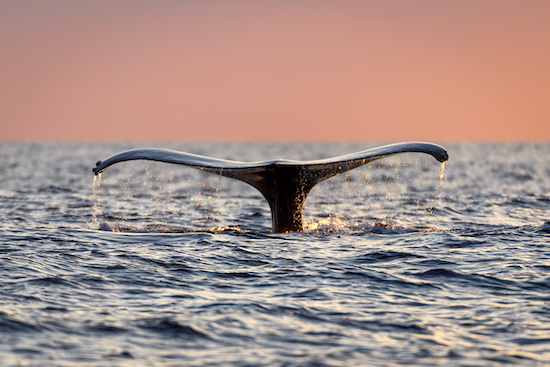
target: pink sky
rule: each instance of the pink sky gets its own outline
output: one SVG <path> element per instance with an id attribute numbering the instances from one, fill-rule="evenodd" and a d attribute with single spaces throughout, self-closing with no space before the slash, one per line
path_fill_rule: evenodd
<path id="1" fill-rule="evenodd" d="M 0 140 L 144 140 L 341 141 L 395 141 L 414 140 L 437 141 L 550 141 L 550 1 L 485 0 L 443 1 L 438 0 L 400 1 L 238 1 L 4 1 L 0 3 L 0 71 Z"/>

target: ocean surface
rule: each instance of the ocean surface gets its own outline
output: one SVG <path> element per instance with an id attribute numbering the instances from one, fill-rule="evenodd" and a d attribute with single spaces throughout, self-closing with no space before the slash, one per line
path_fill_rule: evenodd
<path id="1" fill-rule="evenodd" d="M 0 148 L 0 366 L 550 366 L 550 144 L 445 144 L 451 159 L 443 166 L 430 156 L 410 153 L 381 160 L 319 184 L 310 194 L 304 207 L 305 227 L 304 233 L 271 234 L 270 210 L 259 192 L 243 183 L 183 166 L 144 161 L 126 162 L 109 167 L 95 180 L 91 170 L 96 161 L 123 150 L 140 147 L 161 147 L 232 160 L 254 161 L 281 158 L 303 160 L 320 159 L 367 149 L 378 144 L 96 143 L 1 143 Z"/>

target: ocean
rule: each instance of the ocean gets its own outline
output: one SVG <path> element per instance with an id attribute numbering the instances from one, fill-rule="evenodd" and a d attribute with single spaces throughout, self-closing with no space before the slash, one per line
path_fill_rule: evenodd
<path id="1" fill-rule="evenodd" d="M 550 143 L 443 143 L 451 158 L 443 165 L 427 154 L 409 153 L 382 159 L 321 183 L 312 190 L 304 206 L 304 233 L 272 233 L 269 206 L 258 191 L 244 183 L 188 167 L 148 161 L 125 162 L 111 166 L 98 177 L 91 173 L 96 161 L 129 148 L 160 147 L 226 159 L 249 161 L 276 159 L 314 160 L 346 154 L 380 145 L 371 143 L 105 143 L 1 142 L 0 147 L 0 366 L 543 366 L 550 365 Z"/>

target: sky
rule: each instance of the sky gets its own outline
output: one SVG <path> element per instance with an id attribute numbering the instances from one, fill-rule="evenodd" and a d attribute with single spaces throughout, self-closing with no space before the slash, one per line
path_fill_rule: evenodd
<path id="1" fill-rule="evenodd" d="M 197 0 L 37 1 L 0 1 L 0 141 L 52 140 L 57 141 L 398 141 L 550 141 L 550 0 L 477 0 L 443 1 L 439 0 L 245 1 Z"/>

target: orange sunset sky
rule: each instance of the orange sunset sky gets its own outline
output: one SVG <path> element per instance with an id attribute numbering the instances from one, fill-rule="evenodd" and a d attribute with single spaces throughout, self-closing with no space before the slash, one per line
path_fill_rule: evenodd
<path id="1" fill-rule="evenodd" d="M 325 141 L 550 141 L 550 1 L 482 0 L 443 1 L 439 0 L 275 1 L 140 1 L 6 1 L 0 1 L 0 99 L 0 141 L 28 140 Z"/>

